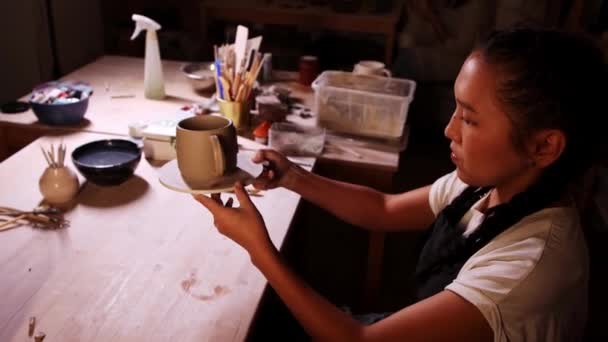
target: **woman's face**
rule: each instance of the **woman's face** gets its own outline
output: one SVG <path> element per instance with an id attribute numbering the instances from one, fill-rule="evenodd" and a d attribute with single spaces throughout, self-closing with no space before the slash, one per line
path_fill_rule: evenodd
<path id="1" fill-rule="evenodd" d="M 455 82 L 454 88 L 456 103 L 456 108 L 450 121 L 445 129 L 445 134 L 451 141 L 450 147 L 452 152 L 451 157 L 456 166 L 459 178 L 467 184 L 475 186 L 500 186 L 515 182 L 529 169 L 527 159 L 519 152 L 515 148 L 510 137 L 513 126 L 507 115 L 498 102 L 496 94 L 497 81 L 499 76 L 494 68 L 485 63 L 480 53 L 473 52 L 464 63 Z"/>

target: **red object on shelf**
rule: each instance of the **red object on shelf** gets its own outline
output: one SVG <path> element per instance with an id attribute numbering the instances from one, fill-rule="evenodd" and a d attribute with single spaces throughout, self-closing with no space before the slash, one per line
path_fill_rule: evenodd
<path id="1" fill-rule="evenodd" d="M 299 82 L 304 85 L 309 86 L 315 80 L 319 73 L 319 64 L 317 56 L 301 56 L 299 64 Z"/>
<path id="2" fill-rule="evenodd" d="M 253 132 L 253 135 L 256 141 L 263 143 L 267 143 L 269 132 L 269 130 L 271 126 L 271 122 L 269 121 L 264 121 L 256 127 Z"/>

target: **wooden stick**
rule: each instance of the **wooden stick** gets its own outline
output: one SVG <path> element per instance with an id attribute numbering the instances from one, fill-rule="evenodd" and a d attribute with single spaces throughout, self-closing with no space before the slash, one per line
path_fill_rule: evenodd
<path id="1" fill-rule="evenodd" d="M 246 88 L 246 84 L 241 84 L 239 87 L 239 89 L 235 97 L 235 102 L 242 102 L 243 100 L 243 94 L 245 93 L 244 89 Z"/>
<path id="2" fill-rule="evenodd" d="M 40 146 L 40 148 L 46 161 L 48 162 L 46 163 L 50 166 L 52 165 L 50 160 L 42 146 Z"/>
<path id="3" fill-rule="evenodd" d="M 265 54 L 261 59 L 260 63 L 258 64 L 257 68 L 254 73 L 252 80 L 254 83 L 257 78 L 261 69 L 262 69 L 264 62 L 267 57 Z"/>
<path id="4" fill-rule="evenodd" d="M 63 167 L 64 165 L 65 151 L 65 147 L 62 142 L 59 146 L 59 167 Z"/>
<path id="5" fill-rule="evenodd" d="M 298 160 L 288 156 L 287 159 L 291 162 L 298 165 L 307 167 L 311 167 L 312 165 L 313 164 Z M 238 144 L 238 150 L 241 151 L 257 152 L 266 147 L 260 148 L 256 148 L 246 147 L 242 145 Z"/>
<path id="6" fill-rule="evenodd" d="M 55 167 L 55 159 L 54 146 L 51 142 L 50 154 L 52 162 L 53 167 Z"/>
<path id="7" fill-rule="evenodd" d="M 14 228 L 12 225 L 16 222 L 26 217 L 28 215 L 24 214 L 21 214 L 23 215 L 18 216 L 7 221 L 1 224 L 0 225 L 0 231 L 2 231 Z"/>
<path id="8" fill-rule="evenodd" d="M 247 91 L 243 97 L 247 100 L 251 94 L 252 88 L 253 90 L 253 85 L 258 77 L 262 68 L 265 56 L 264 56 L 260 62 L 256 64 L 256 68 L 249 71 L 249 76 L 248 83 L 249 87 L 246 89 Z"/>
<path id="9" fill-rule="evenodd" d="M 52 156 L 50 151 L 47 151 L 47 154 L 51 162 L 50 166 L 54 168 L 55 166 L 53 156 Z"/>
<path id="10" fill-rule="evenodd" d="M 232 98 L 236 101 L 238 101 L 237 94 L 238 96 L 239 89 L 241 85 L 241 77 L 242 73 L 238 72 L 234 80 L 233 84 L 231 88 L 232 92 Z"/>
<path id="11" fill-rule="evenodd" d="M 256 53 L 253 60 L 251 67 L 247 76 L 248 81 L 252 81 L 251 78 L 252 75 L 258 66 L 260 62 L 260 54 L 258 53 Z M 252 84 L 251 82 L 250 84 Z"/>
<path id="12" fill-rule="evenodd" d="M 248 87 L 246 92 L 244 96 L 244 100 L 245 99 L 249 98 L 255 82 L 263 65 L 263 62 L 266 56 L 262 56 L 261 53 L 257 53 L 255 59 L 251 69 L 249 72 L 247 81 Z"/>
<path id="13" fill-rule="evenodd" d="M 231 94 L 230 96 L 231 90 L 231 85 L 229 81 L 223 76 L 221 76 L 220 79 L 223 89 L 223 99 L 229 101 L 231 101 Z"/>

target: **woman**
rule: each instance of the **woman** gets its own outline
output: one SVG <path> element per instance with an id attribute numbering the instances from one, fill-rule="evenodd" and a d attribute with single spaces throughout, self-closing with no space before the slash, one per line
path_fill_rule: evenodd
<path id="1" fill-rule="evenodd" d="M 587 288 L 588 268 L 587 251 L 571 189 L 590 166 L 599 147 L 606 145 L 601 140 L 605 111 L 602 95 L 606 94 L 605 67 L 601 53 L 589 41 L 570 34 L 546 30 L 521 28 L 492 34 L 467 57 L 453 86 L 457 108 L 445 129 L 456 170 L 428 186 L 397 195 L 383 194 L 368 188 L 330 180 L 304 171 L 275 151 L 260 151 L 253 159 L 257 162 L 269 161 L 273 168 L 256 180 L 255 186 L 264 189 L 284 186 L 349 223 L 371 230 L 388 231 L 427 230 L 428 234 L 417 268 L 419 301 L 371 325 L 362 325 L 330 303 L 309 287 L 288 268 L 269 239 L 263 219 L 240 184 L 235 187 L 240 208 L 232 208 L 231 198 L 224 206 L 218 198 L 196 197 L 214 216 L 218 230 L 242 246 L 307 332 L 315 339 L 344 341 L 582 341 L 587 310 Z"/>

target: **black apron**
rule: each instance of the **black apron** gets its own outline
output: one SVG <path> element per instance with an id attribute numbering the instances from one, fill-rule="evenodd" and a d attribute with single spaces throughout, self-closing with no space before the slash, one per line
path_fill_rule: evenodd
<path id="1" fill-rule="evenodd" d="M 467 211 L 491 189 L 468 187 L 443 210 L 439 214 L 423 239 L 424 245 L 416 268 L 417 292 L 418 301 L 442 291 L 447 285 L 453 281 L 467 259 L 477 250 L 481 248 L 480 244 L 489 241 L 490 234 L 496 234 L 492 238 L 500 233 L 486 230 L 486 236 L 482 237 L 470 233 L 469 238 L 473 238 L 478 242 L 471 245 L 463 236 L 463 229 L 457 225 Z M 359 315 L 352 315 L 355 319 L 367 325 L 377 322 L 392 314 L 390 311 L 385 313 L 375 313 Z"/>
<path id="2" fill-rule="evenodd" d="M 440 212 L 422 240 L 423 244 L 416 270 L 417 289 L 417 297 L 418 301 L 434 295 L 440 292 L 455 279 L 464 264 L 469 258 L 502 232 L 511 227 L 525 217 L 548 206 L 559 197 L 564 188 L 559 182 L 551 182 L 548 176 L 540 182 L 533 185 L 525 191 L 514 196 L 509 202 L 501 204 L 486 210 L 484 219 L 478 228 L 465 238 L 463 227 L 459 227 L 459 223 L 467 211 L 486 194 L 490 191 L 491 187 L 468 187 L 447 206 Z M 390 312 L 380 314 L 353 316 L 366 324 L 372 324 L 392 314 Z"/>
<path id="3" fill-rule="evenodd" d="M 483 246 L 482 241 L 489 242 L 488 236 L 483 237 L 478 234 L 472 234 L 467 238 L 463 237 L 464 228 L 459 226 L 459 222 L 468 210 L 488 192 L 491 188 L 482 188 L 468 187 L 446 207 L 441 211 L 428 231 L 419 259 L 416 270 L 417 290 L 418 301 L 440 292 L 455 279 L 458 273 L 466 261 Z M 508 227 L 503 227 L 501 231 L 492 230 L 492 238 Z M 490 233 L 489 229 L 484 233 Z"/>
<path id="4" fill-rule="evenodd" d="M 525 191 L 514 196 L 509 202 L 501 204 L 486 210 L 484 219 L 478 228 L 467 237 L 463 236 L 463 228 L 458 226 L 460 221 L 467 211 L 492 188 L 488 187 L 480 188 L 468 187 L 443 210 L 437 217 L 432 226 L 427 232 L 427 237 L 416 268 L 417 292 L 418 300 L 422 300 L 442 291 L 449 284 L 453 281 L 464 264 L 470 257 L 502 232 L 514 225 L 525 217 L 550 205 L 554 200 L 559 198 L 564 186 L 560 183 L 552 182 L 548 176 L 544 179 L 533 185 Z"/>

